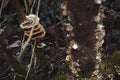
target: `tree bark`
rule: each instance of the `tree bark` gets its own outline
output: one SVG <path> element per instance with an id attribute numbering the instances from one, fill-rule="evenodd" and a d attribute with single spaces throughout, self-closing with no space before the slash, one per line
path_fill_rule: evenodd
<path id="1" fill-rule="evenodd" d="M 16 11 L 18 19 L 19 19 L 20 23 L 26 20 L 26 15 L 22 9 L 22 8 L 19 2 L 17 1 L 19 0 L 10 0 L 10 3 L 13 9 Z"/>
<path id="2" fill-rule="evenodd" d="M 94 0 L 67 0 L 68 2 L 68 11 L 69 9 L 71 16 L 70 14 L 71 18 L 71 23 L 74 28 L 73 33 L 74 31 L 75 36 L 74 39 L 79 45 L 79 49 L 77 50 L 73 50 L 72 54 L 74 58 L 74 61 L 79 61 L 80 65 L 81 65 L 80 67 L 82 71 L 80 71 L 84 74 L 88 74 L 92 72 L 93 72 L 95 64 L 95 54 L 94 50 L 95 44 L 95 31 L 94 31 L 96 28 L 96 23 L 94 22 L 94 18 L 97 14 L 99 9 L 99 5 L 95 4 Z"/>

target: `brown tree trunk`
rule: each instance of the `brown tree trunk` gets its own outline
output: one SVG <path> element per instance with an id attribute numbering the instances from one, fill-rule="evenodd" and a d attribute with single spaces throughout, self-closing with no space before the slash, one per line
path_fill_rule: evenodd
<path id="1" fill-rule="evenodd" d="M 74 28 L 73 32 L 74 32 L 75 35 L 74 39 L 79 45 L 79 49 L 77 50 L 73 50 L 72 54 L 74 59 L 74 61 L 79 61 L 80 65 L 81 65 L 80 67 L 82 71 L 81 72 L 85 74 L 89 74 L 89 73 L 93 72 L 95 64 L 95 54 L 94 50 L 95 44 L 95 31 L 94 31 L 96 28 L 96 23 L 94 22 L 94 18 L 97 14 L 99 9 L 99 5 L 95 4 L 94 0 L 67 0 L 68 2 L 68 10 L 70 11 L 71 15 L 70 14 L 71 18 L 71 23 Z"/>
<path id="2" fill-rule="evenodd" d="M 26 14 L 24 13 L 20 4 L 18 1 L 19 0 L 10 0 L 10 3 L 13 9 L 16 11 L 18 19 L 20 22 L 20 23 L 26 20 Z"/>

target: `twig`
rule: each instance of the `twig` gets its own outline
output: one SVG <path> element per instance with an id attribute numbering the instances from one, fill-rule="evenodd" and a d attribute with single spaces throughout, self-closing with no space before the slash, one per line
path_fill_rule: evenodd
<path id="1" fill-rule="evenodd" d="M 1 76 L 0 80 L 4 80 L 8 78 L 9 77 L 11 76 L 9 74 L 8 76 L 2 77 Z"/>
<path id="2" fill-rule="evenodd" d="M 0 23 L 0 28 L 1 28 L 3 23 L 7 21 L 5 19 L 1 22 Z"/>
<path id="3" fill-rule="evenodd" d="M 1 6 L 0 9 L 0 17 L 1 17 L 3 5 L 4 5 L 4 0 L 2 0 Z"/>
<path id="4" fill-rule="evenodd" d="M 22 46 L 24 45 L 25 38 L 25 34 L 24 33 L 21 45 Z M 21 46 L 21 51 L 22 49 L 22 48 Z"/>
<path id="5" fill-rule="evenodd" d="M 33 10 L 36 0 L 34 0 L 30 11 L 30 14 L 32 14 Z"/>
<path id="6" fill-rule="evenodd" d="M 28 46 L 32 36 L 34 29 L 34 28 L 33 26 L 30 32 L 29 36 L 27 40 L 23 45 L 22 47 L 21 45 L 21 50 L 19 55 L 18 58 L 19 61 L 21 57 L 27 46 Z"/>
<path id="7" fill-rule="evenodd" d="M 39 12 L 40 6 L 40 0 L 38 0 L 38 3 L 36 11 L 36 12 L 37 17 Z"/>
<path id="8" fill-rule="evenodd" d="M 28 1 L 24 0 L 25 7 L 27 14 L 28 12 L 28 7 L 27 2 Z"/>
<path id="9" fill-rule="evenodd" d="M 36 68 L 37 61 L 37 57 L 34 51 L 34 69 Z M 35 39 L 34 44 L 34 50 L 35 50 L 36 43 L 37 41 Z"/>
<path id="10" fill-rule="evenodd" d="M 35 54 L 35 48 L 36 42 L 35 40 L 34 45 L 32 45 L 32 53 L 31 60 L 29 65 L 30 65 L 27 72 L 25 79 L 26 80 L 27 80 L 28 77 L 30 72 L 33 60 L 33 58 Z"/>
<path id="11" fill-rule="evenodd" d="M 55 24 L 57 25 L 57 26 L 61 24 L 62 23 L 68 19 L 63 19 L 63 20 Z M 53 26 L 49 26 L 51 27 L 55 27 L 55 25 L 51 25 Z M 49 28 L 48 27 L 48 29 L 49 29 Z"/>

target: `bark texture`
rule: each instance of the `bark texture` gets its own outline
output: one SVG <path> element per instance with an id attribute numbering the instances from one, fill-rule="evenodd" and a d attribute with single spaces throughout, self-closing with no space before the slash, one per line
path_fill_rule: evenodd
<path id="1" fill-rule="evenodd" d="M 89 73 L 93 72 L 95 64 L 95 54 L 94 50 L 95 44 L 95 34 L 94 30 L 96 29 L 96 23 L 94 22 L 94 18 L 97 14 L 99 9 L 99 5 L 95 4 L 94 0 L 68 0 L 68 11 L 69 9 L 71 16 L 70 14 L 71 18 L 71 23 L 74 28 L 73 33 L 74 31 L 75 36 L 74 39 L 79 45 L 79 49 L 77 50 L 73 50 L 72 54 L 74 58 L 74 61 L 80 61 L 81 69 L 82 71 L 81 72 L 85 74 L 89 74 Z"/>

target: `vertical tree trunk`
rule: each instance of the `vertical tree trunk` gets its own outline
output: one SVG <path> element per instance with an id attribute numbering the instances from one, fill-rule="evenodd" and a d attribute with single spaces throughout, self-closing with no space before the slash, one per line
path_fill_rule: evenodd
<path id="1" fill-rule="evenodd" d="M 26 14 L 24 13 L 20 4 L 18 1 L 19 0 L 10 0 L 10 3 L 13 9 L 16 11 L 18 19 L 19 19 L 20 23 L 26 20 Z"/>
<path id="2" fill-rule="evenodd" d="M 74 31 L 75 36 L 74 39 L 79 45 L 79 49 L 77 50 L 73 50 L 72 54 L 74 59 L 74 61 L 79 61 L 79 62 L 81 66 L 82 67 L 80 67 L 82 71 L 81 72 L 85 74 L 89 74 L 89 73 L 93 72 L 95 64 L 95 54 L 94 50 L 95 44 L 95 31 L 94 31 L 96 28 L 96 23 L 94 22 L 94 18 L 97 14 L 99 9 L 99 5 L 96 5 L 94 1 L 95 0 L 67 0 L 68 2 L 68 11 L 69 9 L 71 16 L 70 14 L 71 18 L 71 23 L 74 28 L 73 33 Z"/>

